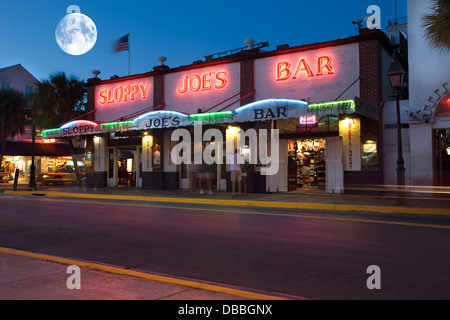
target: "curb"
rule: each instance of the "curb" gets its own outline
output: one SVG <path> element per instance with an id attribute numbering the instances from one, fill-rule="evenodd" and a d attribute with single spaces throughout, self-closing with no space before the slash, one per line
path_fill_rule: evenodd
<path id="1" fill-rule="evenodd" d="M 176 278 L 158 275 L 130 269 L 125 269 L 118 267 L 89 262 L 58 257 L 49 255 L 30 252 L 8 248 L 0 247 L 0 253 L 3 253 L 17 255 L 65 265 L 75 265 L 80 267 L 109 273 L 124 276 L 128 276 L 146 280 L 181 286 L 190 288 L 203 290 L 213 292 L 226 294 L 243 298 L 258 300 L 281 300 L 300 299 L 304 299 L 306 298 L 294 297 L 286 297 L 248 291 L 217 285 Z"/>
<path id="2" fill-rule="evenodd" d="M 303 209 L 341 211 L 357 211 L 387 213 L 415 214 L 436 215 L 450 215 L 450 209 L 442 208 L 432 208 L 410 207 L 360 205 L 344 204 L 327 204 L 309 203 L 287 202 L 262 201 L 254 200 L 238 200 L 216 199 L 177 198 L 173 197 L 128 196 L 101 194 L 69 193 L 65 192 L 37 191 L 15 191 L 5 190 L 4 194 L 45 196 L 54 197 L 66 197 L 79 198 L 102 199 L 130 200 L 134 201 L 184 203 L 207 204 L 241 206 L 265 207 L 278 208 Z"/>

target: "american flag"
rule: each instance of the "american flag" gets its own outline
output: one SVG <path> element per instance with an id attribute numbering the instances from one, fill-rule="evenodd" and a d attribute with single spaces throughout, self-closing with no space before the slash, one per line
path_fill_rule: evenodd
<path id="1" fill-rule="evenodd" d="M 114 51 L 116 52 L 125 51 L 129 51 L 129 34 L 118 39 L 114 45 Z"/>

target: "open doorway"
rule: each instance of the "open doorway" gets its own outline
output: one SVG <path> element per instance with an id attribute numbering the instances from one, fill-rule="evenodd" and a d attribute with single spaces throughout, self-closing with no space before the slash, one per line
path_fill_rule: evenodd
<path id="1" fill-rule="evenodd" d="M 450 186 L 450 129 L 441 129 L 437 130 L 434 130 L 434 139 L 435 161 L 434 159 L 435 167 L 435 184 L 439 186 Z"/>
<path id="2" fill-rule="evenodd" d="M 294 139 L 288 140 L 288 191 L 325 191 L 326 181 L 326 173 L 325 152 L 326 144 L 324 138 L 313 138 L 309 139 Z"/>
<path id="3" fill-rule="evenodd" d="M 136 187 L 136 165 L 135 156 L 136 150 L 128 148 L 124 149 L 120 148 L 118 151 L 118 187 Z"/>

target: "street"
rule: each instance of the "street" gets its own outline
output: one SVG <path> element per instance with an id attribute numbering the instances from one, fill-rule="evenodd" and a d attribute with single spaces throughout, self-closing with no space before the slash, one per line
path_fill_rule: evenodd
<path id="1" fill-rule="evenodd" d="M 352 213 L 271 208 L 233 207 L 192 204 L 147 203 L 134 201 L 57 198 L 8 195 L 0 195 L 0 246 L 10 248 L 136 269 L 145 271 L 314 299 L 449 299 L 450 259 L 448 244 L 450 239 L 450 219 L 446 216 L 422 216 L 356 212 Z M 379 266 L 381 289 L 367 288 L 368 266 Z"/>

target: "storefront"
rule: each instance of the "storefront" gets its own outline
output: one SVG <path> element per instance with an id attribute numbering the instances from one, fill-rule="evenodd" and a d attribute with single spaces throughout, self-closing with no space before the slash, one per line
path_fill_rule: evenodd
<path id="1" fill-rule="evenodd" d="M 74 171 L 73 156 L 67 143 L 62 143 L 58 142 L 54 139 L 45 139 L 35 143 L 35 158 L 36 174 L 39 182 L 54 182 L 58 181 L 60 183 L 65 181 L 62 177 L 65 173 Z M 0 176 L 4 178 L 2 182 L 9 182 L 9 180 L 14 179 L 17 168 L 19 174 L 18 183 L 28 183 L 30 179 L 30 168 L 32 160 L 33 150 L 31 142 L 23 141 L 7 141 L 5 148 L 5 156 L 3 157 L 2 168 L 0 168 Z M 85 166 L 82 158 L 76 158 L 81 169 Z M 53 175 L 57 173 L 56 178 L 47 176 L 44 179 L 44 175 Z M 70 182 L 74 181 L 71 176 Z M 77 150 L 81 146 L 77 146 Z"/>
<path id="2" fill-rule="evenodd" d="M 164 65 L 156 66 L 153 71 L 143 74 L 107 80 L 88 79 L 88 111 L 93 111 L 86 122 L 76 121 L 60 128 L 44 131 L 45 136 L 54 138 L 84 136 L 86 140 L 87 185 L 101 187 L 131 186 L 147 189 L 169 190 L 189 188 L 192 168 L 188 163 L 198 154 L 210 154 L 216 161 L 213 167 L 213 190 L 230 190 L 230 168 L 226 161 L 227 155 L 237 149 L 250 163 L 247 174 L 248 192 L 268 192 L 291 191 L 306 187 L 315 187 L 330 193 L 344 193 L 344 186 L 381 177 L 379 106 L 384 97 L 387 80 L 381 72 L 390 60 L 392 49 L 385 34 L 377 30 L 352 37 L 318 44 L 295 47 L 284 46 L 268 52 L 250 48 L 228 57 L 223 57 L 172 69 Z M 303 169 L 305 156 L 309 156 L 309 174 L 303 177 Z"/>

